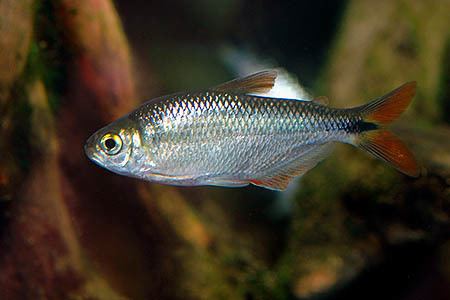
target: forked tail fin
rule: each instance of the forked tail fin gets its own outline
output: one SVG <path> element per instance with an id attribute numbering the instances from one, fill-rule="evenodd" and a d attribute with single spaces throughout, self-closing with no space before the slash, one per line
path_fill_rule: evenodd
<path id="1" fill-rule="evenodd" d="M 415 177 L 419 176 L 419 167 L 413 155 L 399 138 L 389 131 L 380 127 L 395 121 L 408 106 L 415 94 L 416 88 L 416 82 L 408 82 L 384 96 L 358 108 L 364 123 L 374 124 L 376 129 L 361 132 L 356 139 L 356 145 L 361 148 L 367 151 L 374 156 L 390 164 L 404 174 Z"/>

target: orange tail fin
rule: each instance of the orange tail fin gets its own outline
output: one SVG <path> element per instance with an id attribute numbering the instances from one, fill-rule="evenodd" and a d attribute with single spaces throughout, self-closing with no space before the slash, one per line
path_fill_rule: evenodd
<path id="1" fill-rule="evenodd" d="M 401 172 L 410 176 L 417 177 L 419 174 L 419 168 L 414 156 L 403 143 L 400 139 L 390 132 L 384 129 L 378 129 L 363 132 L 359 134 L 356 142 L 359 147 L 367 151 L 374 156 L 390 164 Z M 364 122 L 371 123 L 382 126 L 390 123 L 397 119 L 408 106 L 415 94 L 416 86 L 416 82 L 410 82 L 403 85 L 382 97 L 375 100 L 359 108 L 361 114 Z"/>
<path id="2" fill-rule="evenodd" d="M 406 83 L 387 94 L 359 108 L 359 109 L 363 116 L 364 121 L 382 125 L 386 125 L 397 119 L 409 105 L 416 92 L 416 81 Z"/>
<path id="3" fill-rule="evenodd" d="M 408 149 L 400 139 L 390 132 L 386 130 L 376 130 L 361 134 L 358 145 L 361 148 L 367 151 L 374 156 L 390 164 L 398 170 L 405 174 L 416 178 L 419 174 L 419 168 L 413 154 Z"/>

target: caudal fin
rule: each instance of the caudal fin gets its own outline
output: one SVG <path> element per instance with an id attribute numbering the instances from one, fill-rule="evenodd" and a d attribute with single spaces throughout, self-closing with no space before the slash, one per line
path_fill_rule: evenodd
<path id="1" fill-rule="evenodd" d="M 373 130 L 373 126 L 369 126 L 372 130 L 364 131 L 359 134 L 356 140 L 357 146 L 367 151 L 374 156 L 390 164 L 404 174 L 415 177 L 419 176 L 419 167 L 413 155 L 399 138 L 387 130 L 380 127 L 395 121 L 408 106 L 415 94 L 416 88 L 416 82 L 408 82 L 384 96 L 373 101 L 363 106 L 358 109 L 362 117 L 365 124 L 373 124 L 378 129 Z"/>
<path id="2" fill-rule="evenodd" d="M 406 83 L 387 94 L 359 108 L 362 115 L 363 115 L 364 121 L 382 125 L 386 125 L 396 120 L 404 111 L 409 105 L 416 92 L 416 81 Z"/>
<path id="3" fill-rule="evenodd" d="M 358 146 L 367 151 L 374 156 L 390 164 L 398 170 L 405 174 L 416 178 L 419 174 L 419 169 L 413 154 L 408 149 L 400 139 L 390 132 L 386 130 L 375 130 L 367 132 L 361 134 L 358 140 Z"/>

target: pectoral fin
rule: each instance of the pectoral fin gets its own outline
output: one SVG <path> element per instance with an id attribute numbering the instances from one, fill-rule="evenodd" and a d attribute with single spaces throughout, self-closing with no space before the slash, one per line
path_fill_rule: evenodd
<path id="1" fill-rule="evenodd" d="M 247 181 L 235 180 L 228 178 L 212 178 L 202 182 L 202 184 L 215 186 L 230 187 L 243 187 L 249 185 L 249 184 Z"/>

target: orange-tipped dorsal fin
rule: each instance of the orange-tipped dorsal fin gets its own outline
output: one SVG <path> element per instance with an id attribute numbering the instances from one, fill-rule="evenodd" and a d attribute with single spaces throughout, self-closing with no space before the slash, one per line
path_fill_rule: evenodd
<path id="1" fill-rule="evenodd" d="M 404 84 L 396 89 L 385 95 L 369 103 L 358 108 L 360 111 L 365 121 L 383 125 L 389 124 L 398 118 L 410 103 L 416 92 L 416 82 L 412 81 Z"/>
<path id="2" fill-rule="evenodd" d="M 277 70 L 269 70 L 265 71 L 262 71 L 242 78 L 238 78 L 224 83 L 217 86 L 211 89 L 217 91 L 228 92 L 232 92 L 238 94 L 262 94 L 270 92 L 274 85 L 278 74 Z"/>

